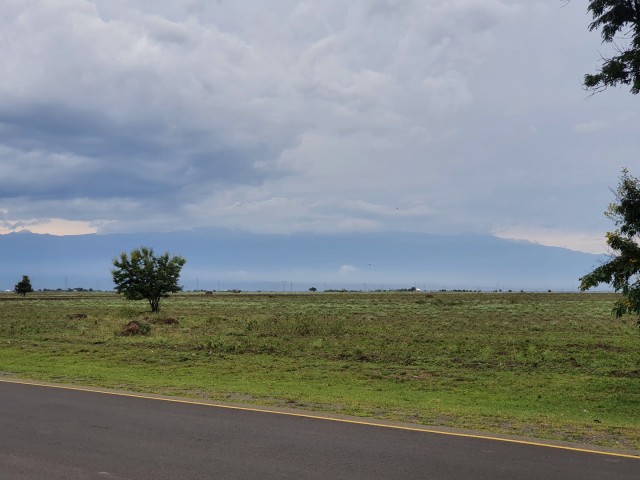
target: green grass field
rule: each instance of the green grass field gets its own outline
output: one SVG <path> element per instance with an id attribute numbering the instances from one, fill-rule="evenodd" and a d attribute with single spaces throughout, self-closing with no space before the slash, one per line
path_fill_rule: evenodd
<path id="1" fill-rule="evenodd" d="M 618 321 L 611 314 L 613 294 L 509 293 L 393 293 L 235 294 L 183 294 L 163 300 L 158 318 L 175 318 L 179 324 L 153 325 L 148 336 L 121 336 L 125 323 L 151 316 L 146 302 L 129 302 L 113 294 L 32 294 L 24 298 L 11 294 L 0 294 L 0 375 L 226 401 L 301 408 L 440 426 L 449 426 L 536 437 L 574 441 L 640 450 L 640 335 L 632 317 Z M 87 318 L 68 318 L 82 312 Z"/>

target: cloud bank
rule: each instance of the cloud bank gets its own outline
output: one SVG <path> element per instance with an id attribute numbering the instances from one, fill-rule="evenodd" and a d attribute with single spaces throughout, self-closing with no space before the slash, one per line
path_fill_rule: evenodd
<path id="1" fill-rule="evenodd" d="M 556 231 L 592 237 L 608 227 L 601 215 L 623 164 L 632 168 L 640 141 L 637 110 L 625 92 L 610 91 L 587 100 L 579 81 L 597 60 L 598 36 L 587 32 L 588 17 L 579 4 L 562 7 L 554 0 L 416 0 L 294 1 L 208 1 L 7 0 L 0 5 L 0 232 L 56 223 L 101 232 L 162 231 L 207 227 L 226 227 L 260 233 L 401 231 L 432 232 Z"/>

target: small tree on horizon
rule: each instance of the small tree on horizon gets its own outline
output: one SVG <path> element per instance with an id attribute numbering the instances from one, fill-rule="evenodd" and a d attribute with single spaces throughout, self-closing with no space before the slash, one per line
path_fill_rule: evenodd
<path id="1" fill-rule="evenodd" d="M 28 293 L 34 292 L 29 278 L 27 275 L 23 275 L 22 280 L 15 285 L 14 289 L 15 293 L 24 296 Z"/>
<path id="2" fill-rule="evenodd" d="M 143 246 L 138 249 L 134 249 L 129 254 L 122 252 L 119 257 L 113 259 L 113 264 L 115 268 L 111 271 L 116 292 L 122 294 L 129 300 L 148 300 L 152 312 L 159 312 L 161 298 L 168 297 L 169 293 L 173 293 L 183 290 L 178 283 L 181 270 L 186 260 L 179 256 L 170 256 L 168 252 L 156 258 L 152 248 Z"/>

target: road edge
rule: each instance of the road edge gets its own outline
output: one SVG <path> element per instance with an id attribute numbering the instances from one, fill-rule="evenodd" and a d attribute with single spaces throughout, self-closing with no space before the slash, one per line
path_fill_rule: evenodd
<path id="1" fill-rule="evenodd" d="M 290 416 L 368 426 L 434 434 L 494 441 L 565 450 L 585 453 L 640 460 L 640 451 L 624 450 L 612 448 L 575 443 L 497 434 L 477 431 L 394 422 L 371 418 L 340 415 L 313 411 L 217 401 L 198 400 L 193 398 L 169 396 L 150 393 L 133 392 L 99 387 L 62 384 L 26 379 L 0 377 L 0 383 L 19 384 L 31 386 L 109 395 L 186 404 L 204 406 L 208 407 L 269 414 Z"/>

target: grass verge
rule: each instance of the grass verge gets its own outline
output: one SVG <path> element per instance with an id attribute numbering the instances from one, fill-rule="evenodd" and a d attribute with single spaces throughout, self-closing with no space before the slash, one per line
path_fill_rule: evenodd
<path id="1" fill-rule="evenodd" d="M 112 294 L 35 294 L 24 299 L 0 294 L 0 372 L 17 377 L 163 394 L 328 411 L 437 426 L 456 427 L 640 450 L 640 337 L 632 320 L 618 321 L 609 314 L 615 296 L 607 294 L 426 293 L 187 294 L 164 300 L 161 314 L 151 317 L 143 303 L 127 302 Z M 172 319 L 178 322 L 154 324 L 147 336 L 120 336 L 127 321 L 153 321 Z"/>

